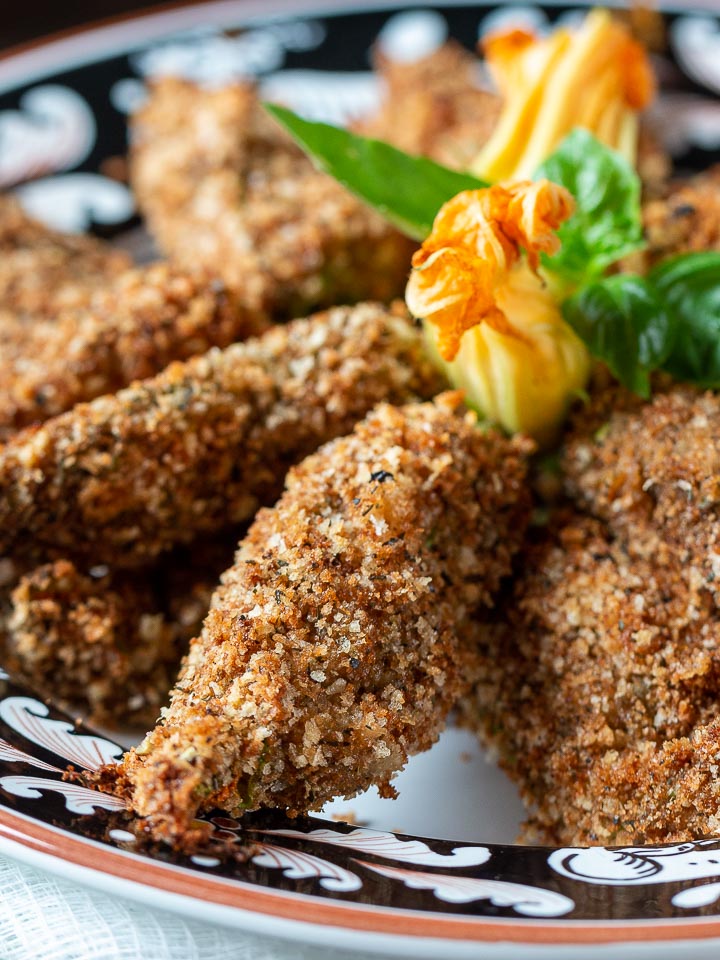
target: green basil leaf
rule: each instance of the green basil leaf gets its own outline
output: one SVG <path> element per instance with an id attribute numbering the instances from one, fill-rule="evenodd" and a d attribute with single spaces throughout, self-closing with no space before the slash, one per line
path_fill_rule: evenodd
<path id="1" fill-rule="evenodd" d="M 563 246 L 555 256 L 543 258 L 545 266 L 575 286 L 600 277 L 612 263 L 643 246 L 640 198 L 640 180 L 630 163 L 620 154 L 605 146 L 586 130 L 576 127 L 541 166 L 536 175 L 566 187 L 576 200 L 576 209 L 572 217 L 561 226 L 558 233 Z"/>
<path id="2" fill-rule="evenodd" d="M 277 105 L 265 104 L 266 108 L 285 128 L 312 158 L 320 168 L 334 177 L 349 190 L 370 205 L 402 231 L 417 240 L 424 240 L 431 232 L 434 219 L 442 205 L 461 191 L 486 187 L 486 183 L 469 174 L 449 169 L 426 158 L 408 154 L 381 141 L 360 136 L 331 125 L 306 120 L 289 110 Z"/>
<path id="3" fill-rule="evenodd" d="M 720 252 L 704 252 L 678 255 L 653 268 L 648 277 L 675 316 L 677 329 L 674 347 L 663 367 L 676 378 L 705 387 L 720 387 Z"/>
<path id="4" fill-rule="evenodd" d="M 621 383 L 642 397 L 650 397 L 649 374 L 663 364 L 672 351 L 675 328 L 673 316 L 667 310 L 660 295 L 646 279 L 629 274 L 621 274 L 599 280 L 581 289 L 563 303 L 563 316 L 588 347 L 592 355 L 603 361 Z"/>

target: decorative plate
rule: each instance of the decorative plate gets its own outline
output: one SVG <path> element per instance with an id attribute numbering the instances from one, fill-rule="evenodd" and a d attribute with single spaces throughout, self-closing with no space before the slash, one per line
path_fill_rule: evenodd
<path id="1" fill-rule="evenodd" d="M 400 801 L 383 801 L 372 794 L 327 808 L 321 817 L 289 821 L 277 813 L 256 813 L 239 822 L 221 814 L 209 817 L 214 833 L 207 850 L 190 858 L 164 849 L 139 849 L 120 801 L 61 779 L 67 764 L 87 770 L 121 754 L 122 746 L 77 724 L 0 671 L 0 852 L 80 882 L 202 919 L 301 942 L 418 957 L 522 958 L 559 956 L 711 958 L 720 951 L 720 839 L 655 847 L 549 849 L 509 844 L 523 812 L 511 786 L 495 768 L 483 763 L 470 737 L 451 729 L 430 753 L 414 759 L 399 779 Z M 256 76 L 266 97 L 281 99 L 314 118 L 340 122 L 374 109 L 380 92 L 369 69 L 368 48 L 377 40 L 393 56 L 411 58 L 429 52 L 449 34 L 472 46 L 483 31 L 512 20 L 540 27 L 578 14 L 578 6 L 425 5 L 421 0 L 411 11 L 383 0 L 363 0 L 360 10 L 332 0 L 313 0 L 313 14 L 299 16 L 295 0 L 247 0 L 175 7 L 48 40 L 0 56 L 0 187 L 14 189 L 33 214 L 66 230 L 92 230 L 142 252 L 145 242 L 128 188 L 108 174 L 126 147 L 126 114 L 143 100 L 145 78 L 167 72 L 215 83 L 238 76 Z M 681 5 L 667 13 L 672 52 L 657 63 L 665 88 L 657 111 L 678 165 L 699 170 L 720 158 L 720 17 L 688 13 Z"/>

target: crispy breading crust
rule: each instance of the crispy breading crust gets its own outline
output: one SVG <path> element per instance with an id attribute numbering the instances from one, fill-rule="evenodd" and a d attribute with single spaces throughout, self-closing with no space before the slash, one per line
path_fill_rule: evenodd
<path id="1" fill-rule="evenodd" d="M 5 642 L 6 665 L 38 689 L 96 722 L 141 726 L 153 723 L 166 698 L 190 639 L 199 632 L 219 576 L 231 560 L 238 538 L 220 537 L 171 552 L 151 568 L 135 573 L 117 574 L 99 565 L 85 573 L 67 559 L 43 565 L 22 576 L 12 593 Z"/>
<path id="2" fill-rule="evenodd" d="M 229 286 L 278 312 L 298 315 L 316 307 L 368 299 L 389 300 L 403 293 L 414 245 L 327 175 L 320 172 L 260 106 L 253 86 L 238 84 L 210 90 L 179 79 L 167 78 L 153 82 L 148 101 L 132 121 L 132 183 L 151 232 L 165 253 L 185 265 L 202 265 L 221 274 Z"/>
<path id="3" fill-rule="evenodd" d="M 170 683 L 174 649 L 172 631 L 158 610 L 151 586 L 145 576 L 113 583 L 108 575 L 96 577 L 84 574 L 68 561 L 57 561 L 37 568 L 22 578 L 12 594 L 6 642 L 6 654 L 10 667 L 31 682 L 41 692 L 47 691 L 57 701 L 76 706 L 85 702 L 96 720 L 106 720 L 105 704 L 122 700 L 131 674 L 134 688 L 125 702 L 126 716 L 118 703 L 119 719 L 131 722 L 135 714 L 155 699 L 153 712 L 158 712 L 162 699 L 156 699 L 158 688 Z"/>
<path id="4" fill-rule="evenodd" d="M 351 796 L 375 782 L 383 795 L 393 795 L 390 780 L 413 753 L 432 745 L 458 695 L 466 689 L 472 674 L 472 643 L 468 643 L 470 621 L 478 608 L 489 605 L 523 535 L 530 508 L 524 457 L 532 445 L 478 429 L 474 415 L 459 406 L 460 394 L 449 394 L 430 404 L 396 408 L 382 404 L 347 437 L 331 442 L 289 473 L 285 493 L 274 508 L 261 510 L 217 591 L 200 638 L 194 642 L 162 721 L 140 746 L 99 774 L 102 787 L 121 791 L 157 838 L 182 840 L 198 810 L 219 807 L 234 813 L 266 806 L 287 808 L 294 813 L 316 808 L 335 795 Z"/>
<path id="5" fill-rule="evenodd" d="M 609 794 L 614 800 L 604 800 L 608 808 L 614 804 L 621 829 L 616 836 L 628 836 L 635 843 L 652 844 L 673 841 L 695 840 L 702 837 L 716 837 L 720 831 L 720 785 L 717 775 L 717 764 L 720 751 L 720 720 L 715 717 L 705 724 L 695 728 L 689 736 L 668 741 L 658 748 L 650 746 L 626 752 L 608 764 L 601 782 L 604 797 Z M 638 805 L 638 795 L 642 796 L 642 802 Z"/>
<path id="6" fill-rule="evenodd" d="M 646 268 L 674 254 L 697 251 L 720 250 L 720 164 L 696 176 L 664 186 L 663 195 L 644 204 L 643 209 L 643 223 L 648 245 L 641 258 Z"/>
<path id="7" fill-rule="evenodd" d="M 95 292 L 87 306 L 61 312 L 51 319 L 18 324 L 13 335 L 0 331 L 0 442 L 19 429 L 70 409 L 73 405 L 118 390 L 136 380 L 152 377 L 173 360 L 184 360 L 216 346 L 222 347 L 262 332 L 269 326 L 269 319 L 262 309 L 229 292 L 221 281 L 163 263 L 125 272 L 106 289 Z"/>
<path id="8" fill-rule="evenodd" d="M 639 125 L 636 166 L 638 174 L 642 183 L 642 191 L 645 202 L 644 207 L 654 198 L 662 194 L 666 189 L 668 181 L 672 173 L 672 162 L 671 158 L 662 144 L 662 138 L 656 124 L 645 117 L 641 117 Z"/>
<path id="9" fill-rule="evenodd" d="M 375 304 L 365 304 L 352 308 L 337 308 L 312 318 L 269 330 L 261 337 L 170 366 L 160 375 L 72 410 L 15 436 L 0 451 L 0 554 L 47 559 L 85 557 L 87 561 L 121 567 L 138 566 L 170 547 L 251 517 L 261 503 L 271 502 L 280 492 L 286 469 L 325 441 L 348 430 L 377 403 L 433 396 L 443 382 L 424 355 L 421 334 L 404 315 L 396 315 Z"/>
<path id="10" fill-rule="evenodd" d="M 525 841 L 555 844 L 624 844 L 688 839 L 719 830 L 720 794 L 708 763 L 708 744 L 717 743 L 716 725 L 704 727 L 716 717 L 720 678 L 720 592 L 694 567 L 686 565 L 668 550 L 647 558 L 633 556 L 622 542 L 613 540 L 602 523 L 570 510 L 554 516 L 523 555 L 521 571 L 511 591 L 498 606 L 502 613 L 481 629 L 482 679 L 464 705 L 465 716 L 518 784 L 531 815 L 523 830 Z M 703 791 L 692 797 L 693 784 Z"/>
<path id="11" fill-rule="evenodd" d="M 584 509 L 607 522 L 614 534 L 626 540 L 634 553 L 650 556 L 663 548 L 673 550 L 681 562 L 696 564 L 700 576 L 720 576 L 720 404 L 717 395 L 679 386 L 656 395 L 650 403 L 639 405 L 637 401 L 614 410 L 593 434 L 586 433 L 585 424 L 592 415 L 592 409 L 566 441 L 562 462 L 567 492 Z M 602 397 L 593 406 L 603 403 Z"/>
<path id="12" fill-rule="evenodd" d="M 553 843 L 650 843 L 688 838 L 718 831 L 720 795 L 709 759 L 717 742 L 717 704 L 720 693 L 720 401 L 716 395 L 662 382 L 651 403 L 644 403 L 616 386 L 598 384 L 591 406 L 576 415 L 561 458 L 566 492 L 576 502 L 565 515 L 554 516 L 523 556 L 520 574 L 504 604 L 503 619 L 481 627 L 482 679 L 465 709 L 470 721 L 498 751 L 504 765 L 518 781 L 531 814 L 524 839 Z"/>
<path id="13" fill-rule="evenodd" d="M 0 311 L 6 311 L 8 316 L 17 315 L 27 320 L 36 317 L 52 317 L 61 308 L 85 303 L 91 288 L 98 287 L 131 265 L 126 254 L 95 238 L 63 234 L 51 230 L 26 215 L 19 204 L 12 196 L 0 194 Z M 4 324 L 0 318 L 0 331 Z"/>
<path id="14" fill-rule="evenodd" d="M 383 104 L 377 115 L 355 124 L 358 132 L 390 142 L 409 153 L 426 155 L 450 166 L 466 169 L 492 133 L 501 109 L 500 97 L 479 87 L 480 60 L 455 42 L 448 42 L 428 56 L 412 63 L 394 62 L 378 53 L 375 58 L 375 66 L 384 89 Z"/>

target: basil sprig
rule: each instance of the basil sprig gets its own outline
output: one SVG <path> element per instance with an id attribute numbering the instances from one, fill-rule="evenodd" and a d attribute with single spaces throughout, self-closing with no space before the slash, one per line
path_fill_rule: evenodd
<path id="1" fill-rule="evenodd" d="M 603 275 L 614 262 L 643 247 L 640 180 L 631 165 L 620 154 L 603 145 L 589 131 L 577 129 L 569 133 L 536 173 L 568 189 L 577 203 L 574 214 L 560 228 L 561 249 L 555 256 L 543 258 L 543 267 L 562 281 L 556 288 L 572 292 L 562 305 L 564 317 L 586 344 L 591 354 L 606 363 L 621 383 L 644 397 L 649 396 L 651 371 L 663 368 L 677 378 L 705 387 L 720 387 L 720 252 L 682 254 L 653 269 L 646 278 L 631 274 Z M 423 157 L 412 156 L 379 140 L 370 139 L 327 124 L 309 121 L 282 107 L 267 104 L 267 108 L 319 166 L 408 235 L 420 241 L 428 237 L 440 207 L 460 192 L 488 186 L 472 175 L 454 170 Z"/>
<path id="2" fill-rule="evenodd" d="M 544 260 L 544 267 L 560 276 L 575 292 L 562 303 L 563 315 L 595 357 L 605 362 L 619 381 L 640 396 L 649 397 L 651 372 L 662 368 L 678 379 L 705 387 L 720 387 L 720 252 L 680 254 L 652 269 L 646 278 L 628 273 L 603 278 L 608 266 L 644 246 L 641 214 L 639 177 L 623 157 L 599 143 L 589 132 L 578 129 L 569 134 L 537 173 L 566 187 L 576 199 L 576 213 L 558 229 L 562 244 L 559 253 Z"/>
<path id="3" fill-rule="evenodd" d="M 675 319 L 677 334 L 673 349 L 663 367 L 677 379 L 687 381 L 703 387 L 720 387 L 720 252 L 712 251 L 675 256 L 651 270 L 649 278 Z"/>
<path id="4" fill-rule="evenodd" d="M 672 349 L 676 325 L 664 305 L 660 294 L 644 277 L 619 274 L 586 285 L 562 304 L 563 317 L 585 343 L 592 355 L 604 362 L 619 381 L 634 392 L 646 398 L 650 395 L 650 373 L 660 367 L 667 359 Z"/>
<path id="5" fill-rule="evenodd" d="M 557 255 L 543 258 L 544 266 L 574 287 L 602 276 L 613 263 L 644 246 L 640 201 L 641 187 L 639 178 L 630 163 L 620 154 L 604 145 L 585 129 L 577 128 L 567 135 L 536 173 L 536 178 L 545 178 L 566 188 L 575 199 L 576 211 L 557 231 L 562 245 Z"/>
<path id="6" fill-rule="evenodd" d="M 266 103 L 266 108 L 285 128 L 322 169 L 371 206 L 403 232 L 420 242 L 430 234 L 435 216 L 445 203 L 462 191 L 480 189 L 489 185 L 471 174 L 453 170 L 424 157 L 410 155 L 382 141 L 357 135 L 332 125 L 306 120 L 286 108 Z"/>
<path id="7" fill-rule="evenodd" d="M 645 398 L 649 395 L 649 373 L 662 368 L 677 379 L 703 387 L 720 387 L 720 252 L 681 254 L 657 266 L 644 278 L 631 274 L 620 274 L 602 279 L 580 289 L 563 303 L 563 315 L 594 355 L 604 361 L 622 384 Z"/>
<path id="8" fill-rule="evenodd" d="M 285 128 L 321 168 L 410 236 L 422 241 L 430 234 L 433 222 L 441 206 L 463 190 L 487 188 L 487 183 L 470 174 L 451 169 L 424 157 L 410 155 L 382 141 L 357 135 L 329 124 L 306 120 L 287 108 L 266 103 L 266 108 Z M 545 267 L 573 286 L 599 277 L 614 262 L 643 245 L 640 211 L 640 182 L 631 165 L 619 154 L 605 146 L 586 130 L 577 129 L 568 134 L 536 174 L 567 188 L 576 201 L 575 214 L 558 230 L 562 244 L 560 252 L 551 258 L 544 258 Z"/>

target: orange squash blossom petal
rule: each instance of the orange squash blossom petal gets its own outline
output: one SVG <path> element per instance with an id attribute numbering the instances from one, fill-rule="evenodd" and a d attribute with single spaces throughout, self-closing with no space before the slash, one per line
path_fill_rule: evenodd
<path id="1" fill-rule="evenodd" d="M 462 192 L 443 206 L 435 219 L 432 232 L 412 259 L 413 268 L 406 291 L 406 302 L 412 314 L 427 320 L 437 328 L 437 348 L 444 361 L 451 361 L 457 354 L 463 334 L 477 324 L 485 323 L 500 333 L 525 340 L 524 334 L 515 327 L 497 304 L 497 292 L 525 250 L 531 268 L 537 269 L 540 252 L 554 253 L 560 246 L 554 230 L 573 212 L 574 202 L 567 190 L 546 180 L 493 186 L 486 189 Z"/>
<path id="2" fill-rule="evenodd" d="M 632 36 L 625 25 L 614 20 L 606 9 L 593 9 L 577 29 L 559 28 L 543 38 L 518 30 L 488 35 L 481 44 L 488 66 L 505 104 L 493 133 L 472 164 L 472 171 L 489 180 L 518 179 L 530 176 L 575 126 L 587 129 L 609 147 L 626 152 L 628 161 L 634 162 L 637 146 L 638 112 L 648 105 L 655 93 L 655 79 L 645 50 Z"/>

